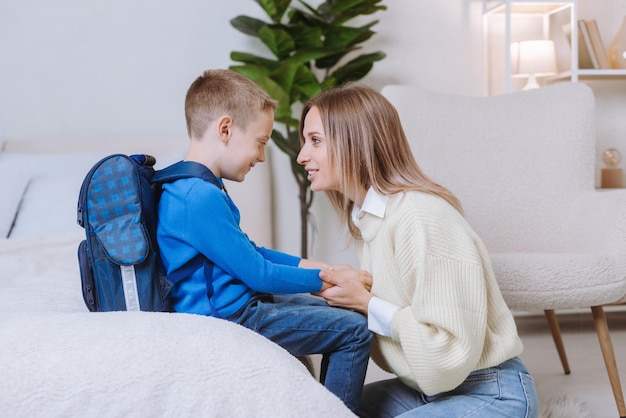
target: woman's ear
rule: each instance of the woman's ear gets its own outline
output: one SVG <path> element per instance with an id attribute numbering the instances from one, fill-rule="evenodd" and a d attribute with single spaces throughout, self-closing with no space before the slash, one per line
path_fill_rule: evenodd
<path id="1" fill-rule="evenodd" d="M 232 131 L 233 121 L 231 117 L 226 115 L 219 118 L 218 123 L 218 128 L 219 136 L 220 140 L 227 144 L 231 136 Z"/>

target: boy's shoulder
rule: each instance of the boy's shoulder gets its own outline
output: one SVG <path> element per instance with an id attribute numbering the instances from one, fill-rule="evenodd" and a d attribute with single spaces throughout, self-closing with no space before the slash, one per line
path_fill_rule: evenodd
<path id="1" fill-rule="evenodd" d="M 186 201 L 203 200 L 214 201 L 218 199 L 221 200 L 225 200 L 225 194 L 223 189 L 212 183 L 196 177 L 181 179 L 163 186 L 164 191 L 160 199 L 167 199 L 172 198 L 183 199 Z"/>

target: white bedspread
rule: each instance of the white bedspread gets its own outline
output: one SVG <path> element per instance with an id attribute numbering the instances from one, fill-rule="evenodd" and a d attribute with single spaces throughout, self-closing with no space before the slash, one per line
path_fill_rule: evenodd
<path id="1" fill-rule="evenodd" d="M 314 379 L 299 361 L 268 340 L 238 325 L 222 320 L 194 315 L 138 312 L 89 313 L 82 300 L 76 250 L 82 235 L 78 232 L 64 235 L 21 240 L 0 240 L 0 408 L 4 417 L 171 417 L 175 416 L 222 417 L 354 417 L 352 413 L 333 395 Z"/>
<path id="2" fill-rule="evenodd" d="M 22 239 L 0 239 L 0 313 L 37 312 L 88 312 L 82 298 L 77 253 L 77 247 L 84 234 L 77 225 L 77 231 L 69 233 Z"/>

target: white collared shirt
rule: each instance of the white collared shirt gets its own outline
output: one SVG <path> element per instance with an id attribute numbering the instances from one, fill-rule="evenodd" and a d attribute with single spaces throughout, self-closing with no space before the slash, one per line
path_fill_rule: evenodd
<path id="1" fill-rule="evenodd" d="M 392 323 L 394 315 L 400 308 L 399 306 L 374 296 L 373 295 L 368 305 L 368 327 L 371 331 L 383 336 L 391 337 L 392 331 Z M 380 218 L 384 218 L 385 212 L 389 197 L 380 194 L 370 187 L 364 200 L 362 208 L 355 204 L 352 213 L 352 219 L 355 220 L 362 216 L 364 211 Z"/>

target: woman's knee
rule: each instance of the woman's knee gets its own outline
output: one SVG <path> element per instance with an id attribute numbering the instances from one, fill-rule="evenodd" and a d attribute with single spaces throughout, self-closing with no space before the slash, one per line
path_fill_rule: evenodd
<path id="1" fill-rule="evenodd" d="M 415 408 L 423 404 L 420 393 L 407 386 L 397 378 L 393 378 L 370 383 L 364 386 L 359 409 L 359 415 L 361 418 L 384 417 L 393 417 Z"/>

